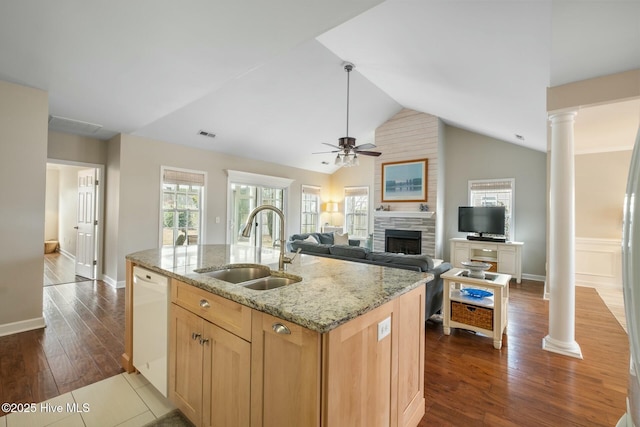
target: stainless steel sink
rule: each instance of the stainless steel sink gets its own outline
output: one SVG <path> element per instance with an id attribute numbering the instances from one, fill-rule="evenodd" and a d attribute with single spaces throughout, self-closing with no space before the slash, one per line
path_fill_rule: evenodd
<path id="1" fill-rule="evenodd" d="M 265 266 L 230 266 L 229 268 L 199 273 L 201 274 L 234 284 L 250 281 L 257 279 L 266 278 L 272 273 L 269 268 Z"/>
<path id="2" fill-rule="evenodd" d="M 273 276 L 269 276 L 253 280 L 249 283 L 242 285 L 248 289 L 259 290 L 266 290 L 275 289 L 284 286 L 299 282 L 301 281 L 301 278 L 283 277 Z"/>

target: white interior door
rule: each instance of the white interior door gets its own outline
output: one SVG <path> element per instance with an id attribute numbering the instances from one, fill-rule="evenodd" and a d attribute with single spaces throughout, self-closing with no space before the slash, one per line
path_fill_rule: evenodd
<path id="1" fill-rule="evenodd" d="M 76 275 L 92 279 L 95 279 L 96 243 L 96 232 L 97 228 L 96 217 L 96 169 L 87 169 L 78 171 L 78 189 L 77 222 L 76 259 Z"/>

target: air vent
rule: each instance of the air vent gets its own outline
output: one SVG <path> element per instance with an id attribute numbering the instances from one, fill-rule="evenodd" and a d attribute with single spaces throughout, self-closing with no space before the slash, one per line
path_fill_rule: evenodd
<path id="1" fill-rule="evenodd" d="M 199 130 L 198 134 L 202 136 L 205 136 L 211 138 L 215 138 L 216 136 L 216 134 L 214 133 L 202 130 Z"/>
<path id="2" fill-rule="evenodd" d="M 74 134 L 93 134 L 102 129 L 102 125 L 82 121 L 58 116 L 49 116 L 49 128 L 56 131 L 64 132 Z"/>

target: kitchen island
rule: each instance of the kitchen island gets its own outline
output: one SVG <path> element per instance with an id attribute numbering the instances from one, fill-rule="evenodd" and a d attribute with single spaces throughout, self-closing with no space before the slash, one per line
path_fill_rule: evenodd
<path id="1" fill-rule="evenodd" d="M 299 282 L 266 291 L 254 290 L 209 276 L 207 272 L 226 268 L 260 264 L 276 271 L 279 253 L 273 250 L 234 245 L 205 245 L 161 248 L 127 255 L 127 299 L 124 368 L 134 370 L 132 328 L 133 311 L 132 270 L 138 265 L 169 278 L 171 291 L 169 331 L 169 398 L 197 425 L 298 425 L 302 426 L 377 425 L 405 426 L 416 425 L 424 414 L 424 312 L 425 284 L 433 278 L 430 274 L 310 256 L 300 255 L 288 266 L 286 273 L 273 272 L 274 276 L 295 278 Z M 200 376 L 200 384 L 192 384 Z"/>

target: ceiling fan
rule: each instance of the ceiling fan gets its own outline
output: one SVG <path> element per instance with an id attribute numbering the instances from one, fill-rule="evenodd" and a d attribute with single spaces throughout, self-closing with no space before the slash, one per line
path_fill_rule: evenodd
<path id="1" fill-rule="evenodd" d="M 332 151 L 312 153 L 316 154 L 337 153 L 335 161 L 335 165 L 340 166 L 355 166 L 359 165 L 358 155 L 376 156 L 375 157 L 382 155 L 380 152 L 372 151 L 366 151 L 376 147 L 374 144 L 368 143 L 357 146 L 356 143 L 356 138 L 348 136 L 349 130 L 349 93 L 350 73 L 355 67 L 353 63 L 345 62 L 343 65 L 347 75 L 347 97 L 346 120 L 346 136 L 338 139 L 338 145 L 323 143 L 323 144 L 337 149 Z"/>

